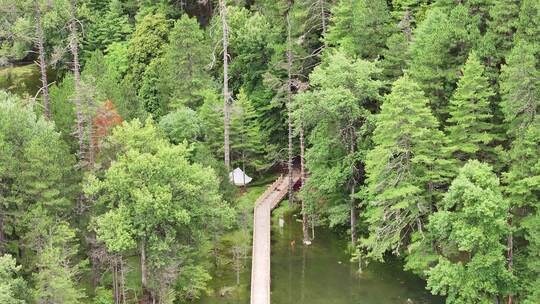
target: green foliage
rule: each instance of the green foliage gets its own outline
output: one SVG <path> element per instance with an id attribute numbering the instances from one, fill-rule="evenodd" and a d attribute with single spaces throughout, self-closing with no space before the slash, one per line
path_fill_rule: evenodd
<path id="1" fill-rule="evenodd" d="M 310 173 L 310 177 L 303 193 L 305 200 L 309 195 L 313 200 L 328 199 L 330 205 L 328 212 L 335 215 L 331 218 L 340 218 L 335 224 L 342 224 L 346 217 L 348 199 L 344 192 L 351 180 L 355 179 L 358 173 L 352 169 L 364 160 L 366 149 L 369 145 L 370 123 L 371 111 L 376 107 L 376 103 L 380 97 L 379 90 L 383 84 L 374 78 L 381 72 L 374 63 L 360 59 L 352 60 L 347 57 L 344 52 L 338 51 L 330 54 L 321 65 L 316 68 L 310 76 L 310 80 L 314 90 L 297 95 L 295 103 L 295 120 L 298 124 L 302 124 L 310 131 L 308 139 L 311 145 L 306 152 L 307 167 Z M 341 216 L 335 214 L 338 209 Z"/>
<path id="2" fill-rule="evenodd" d="M 120 42 L 126 39 L 133 30 L 132 25 L 129 23 L 128 16 L 124 14 L 121 0 L 111 0 L 108 5 L 106 12 L 100 11 L 93 11 L 91 15 L 89 25 L 83 42 L 85 51 L 91 52 L 95 50 L 105 50 L 110 45 L 115 42 Z"/>
<path id="3" fill-rule="evenodd" d="M 448 133 L 449 144 L 449 152 L 453 154 L 454 158 L 461 161 L 465 161 L 469 159 L 478 159 L 484 161 L 495 162 L 496 158 L 493 154 L 493 148 L 490 146 L 495 138 L 494 131 L 494 127 L 491 122 L 492 116 L 490 106 L 490 100 L 495 94 L 491 88 L 485 73 L 485 69 L 474 52 L 469 55 L 462 72 L 463 75 L 458 82 L 457 87 L 449 103 L 450 118 L 448 120 L 446 129 Z"/>
<path id="4" fill-rule="evenodd" d="M 121 144 L 122 148 L 117 161 L 107 170 L 103 179 L 92 178 L 86 189 L 87 193 L 95 195 L 98 204 L 107 207 L 108 211 L 96 217 L 94 226 L 99 240 L 103 241 L 111 252 L 122 252 L 145 249 L 147 253 L 147 265 L 150 270 L 150 283 L 155 292 L 167 291 L 174 282 L 163 278 L 168 273 L 178 274 L 182 271 L 176 263 L 182 259 L 182 268 L 192 264 L 205 250 L 208 239 L 222 227 L 229 225 L 231 218 L 231 211 L 223 201 L 218 191 L 218 182 L 213 170 L 188 161 L 188 151 L 185 146 L 175 146 L 162 139 L 149 119 L 144 126 L 136 120 L 115 131 L 112 140 Z"/>
<path id="5" fill-rule="evenodd" d="M 538 52 L 535 46 L 524 41 L 519 41 L 512 50 L 507 60 L 507 64 L 502 67 L 501 77 L 501 89 L 502 99 L 501 106 L 505 119 L 508 124 L 508 132 L 513 137 L 517 136 L 524 129 L 534 121 L 535 114 L 538 110 L 540 103 L 540 71 L 536 66 L 536 60 L 535 56 Z"/>
<path id="6" fill-rule="evenodd" d="M 26 292 L 27 285 L 26 281 L 20 276 L 21 266 L 16 265 L 16 261 L 9 253 L 4 255 L 0 256 L 0 303 L 21 304 L 28 303 L 25 299 L 27 296 Z"/>
<path id="7" fill-rule="evenodd" d="M 264 161 L 265 141 L 260 130 L 257 114 L 252 103 L 248 98 L 244 90 L 241 89 L 233 106 L 231 118 L 231 135 L 233 139 L 231 144 L 232 160 L 232 165 L 250 169 L 254 171 L 260 171 L 269 167 Z"/>
<path id="8" fill-rule="evenodd" d="M 390 35 L 391 25 L 390 27 L 391 17 L 387 5 L 387 1 L 381 0 L 341 0 L 333 7 L 331 20 L 332 24 L 325 38 L 325 42 L 330 46 L 342 47 L 349 55 L 369 59 L 376 59 L 380 54 L 385 45 L 386 40 Z"/>
<path id="9" fill-rule="evenodd" d="M 197 108 L 201 106 L 207 94 L 207 90 L 214 90 L 213 81 L 207 70 L 210 65 L 211 58 L 210 41 L 195 19 L 184 15 L 175 24 L 170 34 L 169 38 L 170 42 L 166 48 L 163 61 L 160 65 L 160 76 L 159 85 L 162 86 L 160 94 L 165 100 L 161 102 L 168 102 L 167 106 L 174 109 L 185 107 Z"/>
<path id="10" fill-rule="evenodd" d="M 34 251 L 35 269 L 32 277 L 34 285 L 33 295 L 36 302 L 67 304 L 72 304 L 81 303 L 81 300 L 86 297 L 83 291 L 77 286 L 77 282 L 80 277 L 81 273 L 86 265 L 86 261 L 81 261 L 77 258 L 78 250 L 78 245 L 75 230 L 72 229 L 67 222 L 56 218 L 47 216 L 47 212 L 43 209 L 35 209 L 28 222 L 32 229 L 25 237 L 25 242 Z"/>
<path id="11" fill-rule="evenodd" d="M 369 237 L 363 241 L 363 246 L 367 248 L 369 258 L 382 259 L 384 253 L 389 250 L 399 253 L 403 245 L 404 236 L 416 225 L 419 230 L 426 216 L 432 208 L 434 199 L 438 197 L 437 186 L 444 182 L 445 174 L 442 160 L 444 160 L 443 147 L 445 140 L 443 133 L 438 130 L 438 122 L 429 109 L 428 100 L 419 87 L 407 74 L 395 82 L 391 93 L 385 97 L 380 113 L 376 117 L 376 128 L 373 135 L 374 147 L 367 155 L 366 162 L 368 207 L 365 215 L 369 228 Z"/>
<path id="12" fill-rule="evenodd" d="M 438 120 L 445 121 L 448 114 L 447 102 L 451 93 L 455 87 L 459 68 L 465 61 L 466 57 L 479 37 L 479 31 L 469 15 L 466 6 L 458 5 L 448 12 L 440 8 L 434 8 L 429 11 L 426 18 L 414 32 L 414 40 L 411 46 L 410 76 L 418 83 L 429 99 L 429 103 Z"/>
<path id="13" fill-rule="evenodd" d="M 508 205 L 507 201 L 503 199 L 498 179 L 492 172 L 491 167 L 475 160 L 469 162 L 461 169 L 459 174 L 452 184 L 437 212 L 430 216 L 430 222 L 428 228 L 436 240 L 441 254 L 438 264 L 426 272 L 428 279 L 428 287 L 433 293 L 447 296 L 447 303 L 492 303 L 494 297 L 508 290 L 508 286 L 512 281 L 512 276 L 506 268 L 506 262 L 504 254 L 505 247 L 504 242 L 508 229 L 506 220 Z"/>
<path id="14" fill-rule="evenodd" d="M 127 56 L 129 64 L 128 71 L 128 76 L 137 89 L 140 88 L 143 75 L 147 68 L 147 65 L 155 58 L 159 58 L 163 53 L 164 46 L 167 42 L 167 38 L 170 30 L 170 21 L 161 13 L 147 15 L 138 23 L 132 36 L 128 43 L 128 47 Z"/>
<path id="15" fill-rule="evenodd" d="M 27 222 L 23 220 L 30 210 L 37 207 L 44 207 L 52 214 L 64 214 L 71 205 L 74 193 L 68 182 L 75 174 L 72 170 L 75 163 L 66 146 L 62 141 L 59 134 L 54 129 L 54 125 L 35 115 L 30 107 L 22 105 L 19 99 L 0 90 L 0 148 L 2 152 L 0 159 L 0 179 L 2 183 L 0 191 L 2 215 L 4 219 L 4 233 L 15 236 L 29 227 Z"/>
<path id="16" fill-rule="evenodd" d="M 184 107 L 172 112 L 161 118 L 159 125 L 161 129 L 163 129 L 170 141 L 175 144 L 179 144 L 185 141 L 192 143 L 198 140 L 203 133 L 202 126 L 202 122 L 195 111 Z"/>

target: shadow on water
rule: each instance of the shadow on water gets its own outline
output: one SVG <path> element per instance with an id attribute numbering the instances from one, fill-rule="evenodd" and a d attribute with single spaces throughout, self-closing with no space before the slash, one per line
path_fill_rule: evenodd
<path id="1" fill-rule="evenodd" d="M 345 251 L 346 241 L 341 239 L 333 232 L 328 229 L 318 228 L 315 241 L 308 247 L 302 246 L 301 223 L 293 216 L 288 216 L 285 221 L 285 226 L 281 229 L 274 222 L 272 236 L 271 278 L 272 283 L 271 294 L 272 304 L 400 304 L 443 304 L 444 300 L 432 296 L 425 289 L 425 282 L 410 273 L 403 271 L 401 262 L 397 260 L 390 260 L 385 263 L 372 263 L 365 269 L 361 275 L 356 274 L 357 265 L 349 262 L 349 258 Z M 250 260 L 246 262 L 248 266 L 242 273 L 241 285 L 236 292 L 226 296 L 221 296 L 219 290 L 223 290 L 223 286 L 234 286 L 235 282 L 234 270 L 229 269 L 217 269 L 210 286 L 217 291 L 212 295 L 207 296 L 196 303 L 205 304 L 216 304 L 249 303 Z M 290 246 L 293 239 L 296 245 Z"/>

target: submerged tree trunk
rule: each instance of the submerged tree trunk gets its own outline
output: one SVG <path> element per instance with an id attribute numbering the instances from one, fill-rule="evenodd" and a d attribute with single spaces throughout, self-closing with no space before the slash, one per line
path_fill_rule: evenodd
<path id="1" fill-rule="evenodd" d="M 351 196 L 350 201 L 351 199 L 350 214 L 351 235 L 351 240 L 353 248 L 356 244 L 356 238 L 357 240 L 356 233 L 356 224 L 357 220 L 356 215 L 356 209 L 354 195 L 355 191 L 355 187 L 354 182 L 351 187 Z"/>
<path id="2" fill-rule="evenodd" d="M 305 172 L 305 161 L 304 156 L 305 150 L 304 135 L 304 131 L 302 125 L 299 130 L 300 144 L 300 164 L 301 184 L 303 189 L 306 181 Z M 301 202 L 302 216 L 303 244 L 309 244 L 310 242 L 309 238 L 308 225 L 307 207 L 304 198 Z"/>
<path id="3" fill-rule="evenodd" d="M 513 235 L 511 231 L 510 232 L 507 239 L 507 256 L 508 270 L 510 273 L 513 272 Z M 510 228 L 512 227 L 513 223 L 512 218 L 512 214 L 509 212 L 508 224 Z M 513 303 L 513 299 L 512 295 L 508 295 L 508 297 L 507 304 L 511 304 Z"/>
<path id="4" fill-rule="evenodd" d="M 220 8 L 220 12 L 223 30 L 223 35 L 222 39 L 223 45 L 223 87 L 224 109 L 224 162 L 225 166 L 228 171 L 230 170 L 230 114 L 231 98 L 228 85 L 228 62 L 229 58 L 228 51 L 228 32 L 229 30 L 227 20 L 227 9 L 224 0 L 219 1 Z"/>
<path id="5" fill-rule="evenodd" d="M 293 138 L 292 115 L 292 65 L 293 61 L 291 37 L 290 11 L 292 4 L 290 0 L 286 17 L 287 25 L 287 82 L 287 110 L 288 118 L 287 116 L 288 128 L 288 175 L 289 179 L 288 188 L 288 193 L 289 207 L 293 202 L 293 189 L 294 185 L 293 178 Z"/>
<path id="6" fill-rule="evenodd" d="M 122 304 L 126 304 L 126 297 L 125 278 L 125 270 L 124 261 L 121 255 L 120 257 L 120 265 L 119 263 L 120 269 L 120 284 L 121 292 Z"/>
<path id="7" fill-rule="evenodd" d="M 141 261 L 140 259 L 141 269 L 141 283 L 143 291 L 144 294 L 147 290 L 147 285 L 148 287 L 147 280 L 147 273 L 146 260 L 146 256 L 145 241 L 142 241 L 140 251 Z"/>
<path id="8" fill-rule="evenodd" d="M 79 146 L 78 156 L 81 167 L 83 167 L 84 161 L 84 121 L 82 105 L 81 98 L 81 84 L 80 67 L 78 49 L 78 41 L 76 15 L 76 5 L 75 0 L 70 0 L 71 10 L 71 14 L 70 29 L 71 33 L 70 48 L 73 58 L 74 87 L 75 94 L 74 99 L 76 109 L 77 129 L 78 142 Z"/>
<path id="9" fill-rule="evenodd" d="M 43 101 L 44 115 L 47 120 L 50 120 L 51 116 L 50 109 L 49 94 L 48 85 L 47 70 L 47 66 L 45 56 L 44 43 L 44 33 L 42 25 L 41 10 L 39 5 L 39 1 L 35 1 L 35 19 L 37 45 L 38 49 L 39 65 L 41 77 L 42 87 L 41 89 L 43 97 Z"/>
<path id="10" fill-rule="evenodd" d="M 4 231 L 4 217 L 3 212 L 4 211 L 0 210 L 0 254 L 3 254 L 4 252 L 4 244 L 5 240 Z"/>

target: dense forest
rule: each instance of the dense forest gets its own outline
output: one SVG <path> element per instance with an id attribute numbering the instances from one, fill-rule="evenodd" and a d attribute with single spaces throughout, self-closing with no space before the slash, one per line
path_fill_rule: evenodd
<path id="1" fill-rule="evenodd" d="M 290 184 L 288 203 L 300 209 L 305 247 L 316 237 L 318 227 L 325 226 L 348 234 L 348 254 L 360 273 L 371 261 L 383 261 L 393 255 L 404 261 L 404 268 L 425 280 L 427 290 L 453 304 L 502 303 L 540 304 L 540 116 L 540 1 L 534 0 L 20 0 L 0 0 L 0 67 L 31 63 L 39 67 L 40 82 L 37 90 L 20 93 L 15 86 L 0 88 L 0 303 L 92 304 L 127 303 L 189 303 L 206 293 L 212 267 L 225 258 L 242 268 L 236 260 L 250 249 L 252 201 L 239 200 L 245 190 L 231 185 L 228 172 L 238 167 L 257 180 L 301 169 L 303 185 L 297 193 Z"/>

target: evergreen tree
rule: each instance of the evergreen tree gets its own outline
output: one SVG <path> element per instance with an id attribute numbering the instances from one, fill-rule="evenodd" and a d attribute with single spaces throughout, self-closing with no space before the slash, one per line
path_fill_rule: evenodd
<path id="1" fill-rule="evenodd" d="M 26 299 L 27 295 L 27 284 L 20 274 L 22 265 L 16 265 L 16 261 L 10 254 L 0 255 L 0 303 L 21 304 L 27 303 Z"/>
<path id="2" fill-rule="evenodd" d="M 511 50 L 514 43 L 513 39 L 518 27 L 518 21 L 519 9 L 521 0 L 509 0 L 505 1 L 495 1 L 489 12 L 489 16 L 488 27 L 485 34 L 482 38 L 481 46 L 478 51 L 480 57 L 484 58 L 485 63 L 488 67 L 488 72 L 495 72 L 499 71 L 501 65 L 503 64 L 506 57 Z M 490 78 L 493 78 L 497 75 L 494 75 Z"/>
<path id="3" fill-rule="evenodd" d="M 448 113 L 448 100 L 455 87 L 460 66 L 464 63 L 466 57 L 479 37 L 479 30 L 471 19 L 466 6 L 458 5 L 449 11 L 436 7 L 432 8 L 425 19 L 414 32 L 414 37 L 411 49 L 410 75 L 417 82 L 428 97 L 432 109 L 437 118 L 442 122 L 446 120 Z"/>
<path id="4" fill-rule="evenodd" d="M 365 214 L 366 220 L 369 224 L 369 237 L 362 242 L 368 253 L 368 257 L 381 260 L 387 249 L 399 254 L 409 233 L 414 230 L 422 231 L 428 214 L 432 209 L 435 198 L 439 196 L 438 187 L 444 180 L 444 171 L 442 167 L 444 136 L 438 129 L 438 123 L 430 110 L 427 99 L 417 84 L 406 75 L 395 81 L 391 93 L 385 97 L 380 113 L 376 117 L 376 128 L 373 136 L 374 148 L 367 154 L 366 162 L 368 207 Z"/>
<path id="5" fill-rule="evenodd" d="M 232 109 L 231 122 L 231 155 L 233 165 L 241 167 L 244 172 L 248 168 L 255 171 L 261 171 L 269 166 L 264 161 L 265 147 L 257 118 L 257 114 L 251 102 L 242 88 L 236 98 Z"/>
<path id="6" fill-rule="evenodd" d="M 500 89 L 502 96 L 501 107 L 504 114 L 505 120 L 508 124 L 508 132 L 510 136 L 515 138 L 533 122 L 539 109 L 540 101 L 540 71 L 536 65 L 537 61 L 535 55 L 538 53 L 535 46 L 524 41 L 519 41 L 513 49 L 507 60 L 507 64 L 502 67 Z"/>
<path id="7" fill-rule="evenodd" d="M 391 28 L 390 26 L 391 18 L 386 1 L 382 0 L 341 0 L 332 9 L 331 25 L 327 33 L 324 38 L 328 46 L 341 47 L 350 55 L 356 55 L 368 59 L 376 59 L 381 53 L 385 46 L 386 39 L 389 37 Z"/>
<path id="8" fill-rule="evenodd" d="M 159 58 L 163 54 L 170 28 L 170 21 L 161 13 L 147 15 L 138 23 L 133 34 L 128 43 L 128 51 L 127 56 L 129 64 L 127 77 L 131 80 L 137 90 L 141 87 L 143 75 L 147 67 L 154 58 Z"/>
<path id="9" fill-rule="evenodd" d="M 535 51 L 540 51 L 540 3 L 535 0 L 522 0 L 519 16 L 518 30 L 516 35 L 516 39 L 520 40 L 524 40 L 528 42 L 536 47 Z"/>
<path id="10" fill-rule="evenodd" d="M 459 161 L 465 161 L 469 159 L 478 159 L 482 161 L 494 162 L 493 148 L 490 146 L 495 138 L 494 131 L 494 127 L 491 122 L 492 116 L 490 106 L 490 99 L 495 95 L 485 75 L 485 69 L 477 57 L 476 53 L 472 52 L 469 56 L 462 72 L 463 75 L 458 82 L 457 87 L 449 103 L 450 116 L 447 129 L 449 142 L 449 152 Z"/>
<path id="11" fill-rule="evenodd" d="M 120 42 L 124 40 L 133 32 L 133 28 L 129 21 L 128 16 L 124 14 L 122 1 L 118 0 L 112 0 L 108 3 L 108 7 L 104 10 L 91 11 L 90 20 L 83 43 L 85 53 L 93 52 L 95 50 L 106 50 L 109 45 L 115 42 Z"/>
<path id="12" fill-rule="evenodd" d="M 190 18 L 184 14 L 176 23 L 169 35 L 169 43 L 166 48 L 163 61 L 159 65 L 159 74 L 160 97 L 166 99 L 161 102 L 168 102 L 168 107 L 173 108 L 178 108 L 184 106 L 194 108 L 201 106 L 208 90 L 214 90 L 211 77 L 206 70 L 209 67 L 211 59 L 210 48 L 210 43 L 204 32 L 199 26 L 195 18 Z"/>
<path id="13" fill-rule="evenodd" d="M 29 229 L 28 222 L 24 220 L 32 209 L 41 206 L 48 209 L 51 214 L 65 214 L 74 197 L 73 189 L 70 183 L 71 179 L 77 179 L 73 171 L 74 161 L 67 148 L 60 138 L 60 134 L 54 130 L 54 125 L 41 118 L 37 118 L 31 108 L 22 105 L 18 98 L 0 91 L 0 148 L 2 152 L 0 158 L 0 178 L 2 182 L 0 188 L 0 196 L 2 200 L 0 216 L 0 248 L 4 248 L 8 240 L 6 233 L 13 238 L 19 238 Z"/>
<path id="14" fill-rule="evenodd" d="M 515 274 L 518 278 L 519 285 L 518 294 L 522 294 L 526 304 L 537 302 L 540 296 L 538 292 L 540 285 L 540 261 L 540 196 L 537 191 L 540 187 L 540 122 L 537 117 L 535 122 L 531 123 L 528 127 L 522 128 L 517 139 L 513 143 L 508 155 L 510 170 L 504 174 L 504 180 L 506 184 L 505 190 L 510 206 L 510 216 L 512 221 L 514 244 L 518 244 L 523 241 L 527 242 L 526 246 L 516 246 L 513 262 L 516 266 Z M 515 245 L 510 244 L 513 248 Z"/>
<path id="15" fill-rule="evenodd" d="M 353 245 L 356 240 L 356 209 L 358 205 L 355 194 L 362 182 L 361 177 L 366 150 L 369 146 L 370 120 L 380 98 L 379 91 L 382 85 L 380 81 L 375 80 L 380 71 L 374 63 L 359 59 L 355 60 L 348 58 L 343 51 L 331 51 L 324 61 L 310 76 L 310 82 L 314 87 L 312 91 L 299 94 L 296 99 L 295 120 L 310 130 L 309 141 L 311 145 L 306 151 L 307 168 L 311 174 L 304 191 L 304 200 L 314 196 L 320 199 L 328 199 L 329 203 L 325 208 L 331 226 L 349 224 L 351 228 L 351 238 Z"/>
<path id="16" fill-rule="evenodd" d="M 512 281 L 512 277 L 506 266 L 504 241 L 508 232 L 506 217 L 508 205 L 501 192 L 498 179 L 489 166 L 474 160 L 468 162 L 460 171 L 459 175 L 453 182 L 437 212 L 430 216 L 428 228 L 430 232 L 436 240 L 440 255 L 438 263 L 426 272 L 428 287 L 434 294 L 445 295 L 447 303 L 492 303 L 494 299 L 508 292 L 508 288 Z"/>

